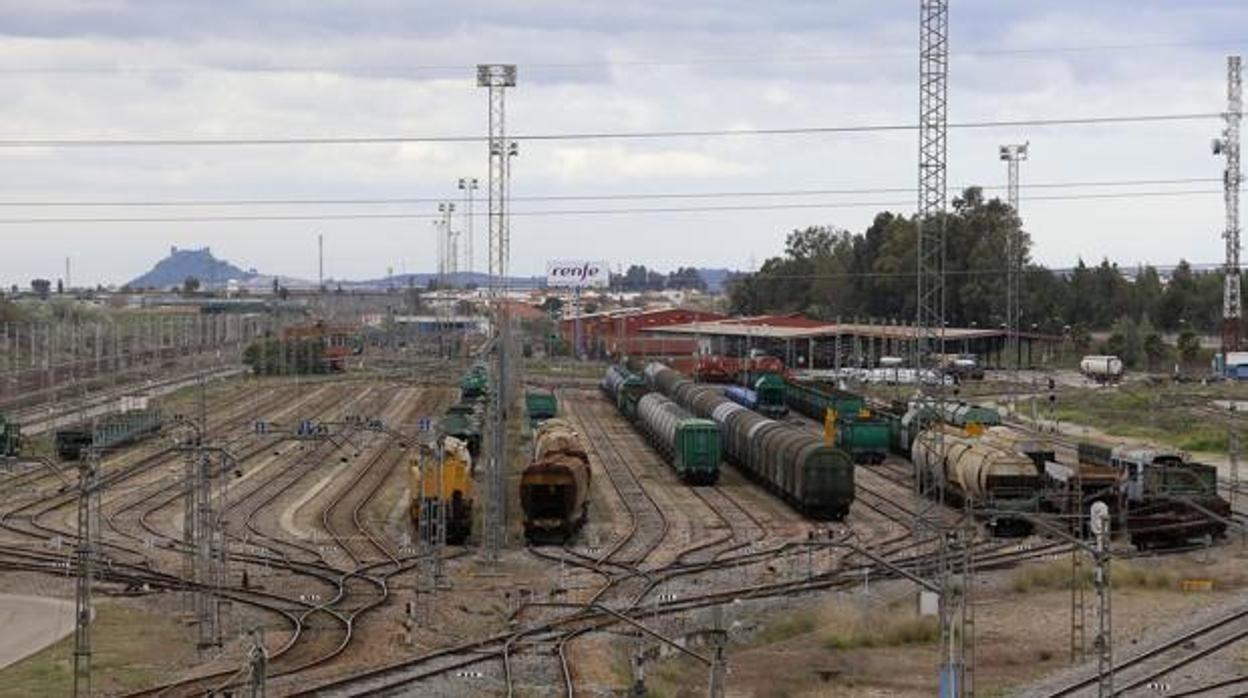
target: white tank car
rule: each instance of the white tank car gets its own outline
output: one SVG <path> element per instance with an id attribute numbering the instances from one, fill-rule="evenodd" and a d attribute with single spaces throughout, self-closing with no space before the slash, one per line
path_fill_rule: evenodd
<path id="1" fill-rule="evenodd" d="M 922 431 L 914 442 L 911 457 L 921 469 L 940 477 L 961 496 L 969 496 L 982 503 L 992 499 L 998 499 L 1008 491 L 1011 498 L 1015 498 L 1029 488 L 1033 496 L 1040 481 L 1034 462 L 1025 455 L 1001 444 L 992 439 L 987 440 L 966 435 L 962 430 L 938 426 Z M 937 450 L 936 429 L 940 429 L 946 457 L 942 463 Z"/>
<path id="2" fill-rule="evenodd" d="M 1119 357 L 1110 355 L 1091 355 L 1083 357 L 1080 363 L 1080 370 L 1082 374 L 1099 382 L 1107 382 L 1116 381 L 1122 377 L 1124 370 L 1123 362 Z"/>

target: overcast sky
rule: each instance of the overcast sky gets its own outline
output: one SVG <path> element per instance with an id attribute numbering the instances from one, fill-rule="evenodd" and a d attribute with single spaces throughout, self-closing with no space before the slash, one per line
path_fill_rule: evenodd
<path id="1" fill-rule="evenodd" d="M 581 1 L 427 3 L 381 0 L 175 2 L 171 0 L 0 1 L 0 139 L 472 136 L 486 133 L 486 94 L 475 85 L 475 63 L 518 63 L 520 83 L 507 94 L 508 126 L 513 134 L 809 127 L 914 123 L 917 118 L 917 1 Z M 646 212 L 516 216 L 512 225 L 512 270 L 539 274 L 547 258 L 602 258 L 615 265 L 746 267 L 780 251 L 790 229 L 822 223 L 862 231 L 877 210 L 913 211 L 917 134 L 902 132 L 629 140 L 523 141 L 513 167 L 513 193 L 518 197 L 865 189 L 906 190 L 841 194 L 514 202 L 514 212 L 754 206 L 759 210 Z M 1234 2 L 952 0 L 950 121 L 1222 112 L 1225 107 L 1225 56 L 1248 45 L 1248 3 Z M 434 213 L 434 203 L 162 207 L 12 206 L 13 202 L 161 202 L 191 200 L 457 198 L 456 179 L 475 175 L 485 190 L 486 148 L 482 143 L 126 148 L 4 148 L 0 218 L 110 218 Z M 953 130 L 950 135 L 949 185 L 1001 186 L 1006 178 L 998 144 L 1031 141 L 1023 184 L 1209 178 L 1184 184 L 1025 190 L 1021 209 L 1039 260 L 1056 267 L 1107 256 L 1122 263 L 1218 262 L 1222 255 L 1221 161 L 1208 148 L 1223 125 L 1217 118 L 1160 123 Z M 68 254 L 75 282 L 122 282 L 144 271 L 171 246 L 211 246 L 216 255 L 265 272 L 316 278 L 316 233 L 325 235 L 327 277 L 360 278 L 435 268 L 433 225 L 426 218 L 368 220 L 0 224 L 0 283 L 25 283 L 34 276 L 58 277 Z M 1199 193 L 1173 196 L 1029 200 L 1025 197 L 1178 190 Z M 477 223 L 477 268 L 485 267 L 484 218 Z"/>

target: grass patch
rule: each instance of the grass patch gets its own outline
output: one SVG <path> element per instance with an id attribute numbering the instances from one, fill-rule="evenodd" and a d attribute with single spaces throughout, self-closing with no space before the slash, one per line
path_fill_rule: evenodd
<path id="1" fill-rule="evenodd" d="M 191 630 L 169 615 L 140 611 L 122 603 L 106 601 L 96 605 L 97 615 L 92 629 L 94 649 L 92 663 L 95 692 L 107 695 L 135 690 L 169 677 L 178 666 L 186 664 L 194 658 L 194 641 Z M 73 634 L 0 672 L 0 697 L 24 698 L 28 696 L 70 695 L 73 683 Z"/>
<path id="2" fill-rule="evenodd" d="M 820 640 L 823 647 L 835 650 L 884 648 L 927 644 L 937 642 L 941 636 L 938 620 L 933 617 L 920 617 L 906 611 L 893 609 L 884 612 L 866 613 L 859 611 L 845 618 L 834 626 L 822 629 Z"/>
<path id="3" fill-rule="evenodd" d="M 812 613 L 796 613 L 784 616 L 769 624 L 755 635 L 755 641 L 759 644 L 769 644 L 784 641 L 788 639 L 813 632 L 816 628 L 816 619 Z"/>
<path id="4" fill-rule="evenodd" d="M 1074 391 L 1059 396 L 1056 414 L 1060 420 L 1089 426 L 1121 438 L 1147 440 L 1189 451 L 1224 452 L 1228 449 L 1227 432 L 1224 422 L 1196 409 L 1212 400 L 1227 397 L 1226 391 L 1222 386 L 1162 385 L 1158 386 Z"/>
<path id="5" fill-rule="evenodd" d="M 1217 589 L 1236 588 L 1248 583 L 1248 573 L 1221 572 L 1190 563 L 1178 563 L 1159 566 L 1155 563 L 1146 564 L 1136 564 L 1123 561 L 1113 561 L 1110 570 L 1111 584 L 1116 589 L 1166 590 L 1179 591 L 1183 579 L 1212 579 Z M 1011 580 L 1012 589 L 1017 593 L 1027 593 L 1035 591 L 1068 590 L 1072 588 L 1072 571 L 1070 563 L 1060 561 L 1037 565 L 1027 565 L 1016 570 Z M 1093 569 L 1090 561 L 1085 561 L 1078 582 L 1083 589 L 1093 588 Z"/>

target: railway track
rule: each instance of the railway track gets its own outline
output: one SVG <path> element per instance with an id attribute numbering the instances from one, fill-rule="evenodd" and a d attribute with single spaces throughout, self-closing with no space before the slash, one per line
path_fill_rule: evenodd
<path id="1" fill-rule="evenodd" d="M 399 441 L 389 434 L 375 440 L 360 467 L 350 469 L 338 480 L 345 480 L 321 514 L 332 543 L 352 559 L 348 571 L 326 562 L 319 551 L 294 544 L 308 554 L 303 560 L 290 559 L 294 552 L 254 554 L 255 549 L 276 541 L 247 541 L 236 527 L 228 528 L 231 545 L 244 548 L 230 555 L 242 563 L 263 564 L 292 577 L 323 585 L 325 602 L 314 602 L 254 589 L 225 588 L 220 595 L 282 617 L 291 630 L 289 640 L 272 650 L 278 676 L 326 666 L 350 644 L 349 634 L 338 642 L 308 643 L 308 633 L 328 615 L 353 629 L 357 620 L 387 599 L 385 592 L 368 596 L 352 586 L 351 579 L 385 580 L 412 567 L 411 561 L 401 559 L 367 521 L 366 509 L 382 489 L 403 451 Z M 177 455 L 163 450 L 116 464 L 105 463 L 103 478 L 111 488 L 130 478 L 145 478 L 106 505 L 110 526 L 105 547 L 113 553 L 100 578 L 130 585 L 147 585 L 154 589 L 191 590 L 195 585 L 175 574 L 158 570 L 159 558 L 177 553 L 182 542 L 160 525 L 163 510 L 176 511 L 181 499 L 181 469 L 162 467 Z M 291 470 L 314 469 L 316 458 L 328 458 L 327 449 L 312 449 L 297 453 L 292 448 L 282 457 L 296 456 L 294 465 L 267 468 L 270 472 L 254 478 L 257 486 L 243 496 L 263 502 L 253 509 L 230 512 L 233 522 L 243 517 L 245 526 L 255 514 L 298 483 Z M 0 568 L 65 573 L 65 555 L 0 544 Z M 238 678 L 232 669 L 192 677 L 143 690 L 132 695 L 196 695 L 232 685 Z M 74 502 L 74 491 L 50 492 L 17 511 L 23 525 L 35 516 L 21 516 L 32 507 L 48 515 Z M 45 541 L 49 535 L 59 535 L 72 542 L 74 534 L 45 525 L 43 529 L 15 525 L 13 509 L 0 512 L 0 523 L 11 532 Z M 286 406 L 312 402 L 341 413 L 352 405 L 337 390 L 325 395 L 308 394 Z M 432 391 L 424 391 L 402 411 L 399 420 L 446 400 L 447 390 L 430 399 Z M 55 475 L 33 472 L 0 480 L 0 492 Z M 238 422 L 238 415 L 229 415 L 213 422 L 222 428 Z M 262 442 L 247 455 L 251 457 L 273 449 Z M 320 652 L 313 644 L 334 645 Z M 161 542 L 156 546 L 140 544 L 155 539 Z M 257 491 L 269 496 L 261 501 Z M 350 608 L 331 608 L 336 603 Z"/>
<path id="2" fill-rule="evenodd" d="M 343 570 L 327 561 L 324 552 L 316 546 L 288 540 L 262 530 L 255 521 L 258 515 L 272 506 L 282 495 L 296 490 L 299 483 L 333 455 L 339 446 L 332 442 L 321 442 L 302 452 L 287 466 L 277 468 L 247 492 L 231 501 L 222 515 L 234 521 L 241 521 L 241 531 L 233 534 L 234 540 L 245 540 L 281 551 L 281 557 L 273 559 L 266 556 L 265 562 L 316 584 L 312 587 L 303 586 L 304 607 L 299 610 L 287 642 L 271 654 L 270 677 L 276 679 L 325 666 L 344 652 L 354 636 L 354 613 L 336 607 L 365 593 L 350 570 Z M 135 695 L 200 695 L 206 692 L 224 690 L 234 686 L 239 678 L 232 669 L 182 679 Z M 340 414 L 347 413 L 371 394 L 375 388 L 366 388 L 344 401 L 334 401 L 333 412 Z M 155 508 L 167 506 L 177 500 L 177 495 Z M 355 431 L 348 425 L 346 437 Z M 306 558 L 294 561 L 292 554 Z"/>
<path id="3" fill-rule="evenodd" d="M 1124 695 L 1142 689 L 1196 662 L 1248 639 L 1248 608 L 1241 608 L 1229 612 L 1147 650 L 1115 663 L 1113 668 L 1115 695 Z M 1068 685 L 1050 694 L 1048 698 L 1061 698 L 1080 695 L 1087 690 L 1095 691 L 1098 680 L 1096 674 Z M 1232 682 L 1221 682 L 1213 688 L 1236 685 Z"/>
<path id="4" fill-rule="evenodd" d="M 571 614 L 542 622 L 520 630 L 497 633 L 481 639 L 444 648 L 410 659 L 302 689 L 294 696 L 379 696 L 409 694 L 413 687 L 488 662 L 502 662 L 505 653 L 512 653 L 524 641 L 535 647 L 548 647 L 569 632 L 586 633 L 606 630 L 623 623 L 618 613 L 596 608 L 585 610 L 583 604 L 570 603 L 562 605 Z M 662 600 L 640 606 L 624 615 L 636 621 L 687 613 L 739 600 L 766 599 L 848 588 L 860 584 L 864 568 L 876 579 L 897 578 L 895 573 L 879 565 L 868 563 L 800 579 L 760 584 L 729 586 L 675 600 Z M 1061 543 L 1028 550 L 999 550 L 976 556 L 976 570 L 1007 569 L 1024 561 L 1039 559 L 1069 551 Z M 898 559 L 897 565 L 912 570 L 930 562 L 930 554 Z M 804 542 L 791 542 L 782 547 L 795 555 L 804 551 Z M 732 563 L 724 560 L 713 567 Z M 565 628 L 576 623 L 574 630 Z"/>

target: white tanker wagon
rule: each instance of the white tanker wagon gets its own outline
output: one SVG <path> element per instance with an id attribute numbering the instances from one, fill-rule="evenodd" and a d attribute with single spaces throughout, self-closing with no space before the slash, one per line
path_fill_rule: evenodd
<path id="1" fill-rule="evenodd" d="M 1080 372 L 1085 376 L 1100 383 L 1116 382 L 1122 378 L 1124 371 L 1124 366 L 1122 361 L 1119 357 L 1110 355 L 1091 355 L 1083 357 L 1080 363 Z"/>

